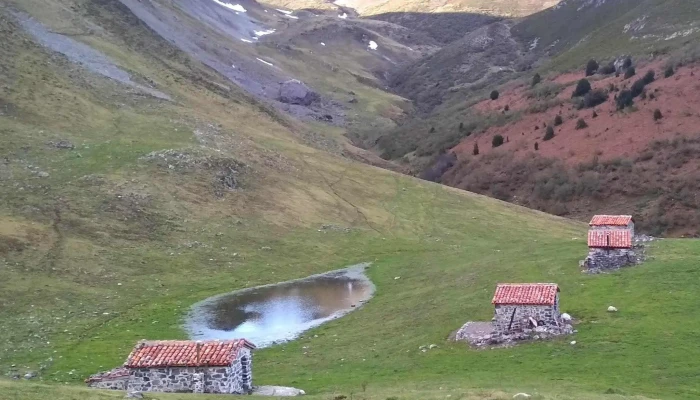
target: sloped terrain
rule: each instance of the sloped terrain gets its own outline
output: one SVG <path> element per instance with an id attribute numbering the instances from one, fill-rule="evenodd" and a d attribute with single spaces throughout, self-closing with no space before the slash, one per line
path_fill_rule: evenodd
<path id="1" fill-rule="evenodd" d="M 700 366 L 700 350 L 692 344 L 698 330 L 697 287 L 698 242 L 664 239 L 648 249 L 653 258 L 641 266 L 603 276 L 581 275 L 577 262 L 587 253 L 584 224 L 352 161 L 358 159 L 387 168 L 393 165 L 351 145 L 345 135 L 354 128 L 370 137 L 410 115 L 413 104 L 382 89 L 382 80 L 372 69 L 387 67 L 385 56 L 409 62 L 420 54 L 410 50 L 404 30 L 376 21 L 356 26 L 327 22 L 328 15 L 277 12 L 250 1 L 223 5 L 210 1 L 21 0 L 0 4 L 0 133 L 0 323 L 0 399 L 117 399 L 125 393 L 84 390 L 84 377 L 119 365 L 137 340 L 185 338 L 182 322 L 191 305 L 215 294 L 307 276 L 361 262 L 372 262 L 367 272 L 377 287 L 376 296 L 359 310 L 314 330 L 297 341 L 256 352 L 255 383 L 302 387 L 314 399 L 509 399 L 521 391 L 542 399 L 691 399 L 700 394 L 693 377 Z M 576 337 L 491 351 L 476 351 L 446 339 L 467 320 L 486 320 L 492 316 L 491 294 L 496 283 L 506 281 L 556 281 L 562 288 L 562 307 L 578 320 Z M 345 126 L 296 115 L 278 104 L 270 87 L 287 78 L 302 79 L 343 112 Z M 653 160 L 673 164 L 676 141 L 663 142 Z M 257 27 L 281 31 L 252 41 Z M 186 394 L 157 395 L 176 400 L 203 398 Z M 454 126 L 461 116 L 443 114 L 444 123 Z M 351 34 L 338 34 L 327 26 L 349 27 Z M 431 38 L 415 39 L 433 52 Z M 29 370 L 38 375 L 29 382 L 21 379 Z M 616 315 L 605 311 L 610 304 L 620 308 Z M 346 228 L 324 231 L 326 223 Z M 246 85 L 235 64 L 252 82 Z M 690 72 L 679 68 L 681 82 Z M 423 352 L 421 346 L 438 345 Z"/>
<path id="2" fill-rule="evenodd" d="M 330 9 L 336 6 L 341 6 L 355 9 L 362 15 L 374 15 L 399 12 L 442 13 L 473 13 L 513 17 L 519 17 L 532 14 L 557 4 L 560 0 L 443 0 L 435 1 L 413 0 L 406 1 L 402 0 L 338 0 L 334 1 L 316 0 L 267 0 L 266 3 L 293 9 Z"/>

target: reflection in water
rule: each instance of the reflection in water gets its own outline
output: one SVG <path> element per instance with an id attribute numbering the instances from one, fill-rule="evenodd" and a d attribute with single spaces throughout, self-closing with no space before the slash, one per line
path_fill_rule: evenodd
<path id="1" fill-rule="evenodd" d="M 373 290 L 372 284 L 365 279 L 350 277 L 343 273 L 335 273 L 309 279 L 249 290 L 218 297 L 197 307 L 189 325 L 192 336 L 196 339 L 221 339 L 246 338 L 260 347 L 268 346 L 277 341 L 291 340 L 304 331 L 345 313 L 369 298 Z"/>

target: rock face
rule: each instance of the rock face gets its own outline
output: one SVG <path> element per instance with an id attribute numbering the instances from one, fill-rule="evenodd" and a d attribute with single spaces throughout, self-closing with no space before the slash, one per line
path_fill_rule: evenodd
<path id="1" fill-rule="evenodd" d="M 280 84 L 279 95 L 278 99 L 283 103 L 308 106 L 319 100 L 319 95 L 302 82 L 298 80 L 290 80 Z"/>

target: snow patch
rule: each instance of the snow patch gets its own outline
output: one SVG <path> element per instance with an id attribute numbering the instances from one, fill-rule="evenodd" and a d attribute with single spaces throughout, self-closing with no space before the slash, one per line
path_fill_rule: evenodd
<path id="1" fill-rule="evenodd" d="M 266 61 L 259 58 L 257 58 L 257 60 L 265 64 L 271 66 L 275 66 L 271 63 Z"/>
<path id="2" fill-rule="evenodd" d="M 541 38 L 537 37 L 531 43 L 529 47 L 529 50 L 532 51 L 536 49 L 539 43 L 540 39 Z"/>
<path id="3" fill-rule="evenodd" d="M 275 10 L 286 15 L 288 15 L 292 14 L 292 11 L 288 11 L 280 9 L 277 9 Z"/>
<path id="4" fill-rule="evenodd" d="M 253 43 L 252 41 L 244 38 L 243 38 L 240 40 L 246 43 Z"/>
<path id="5" fill-rule="evenodd" d="M 274 29 L 269 29 L 271 30 L 254 31 L 254 33 L 256 37 L 256 39 L 262 36 L 269 35 L 276 32 L 276 30 Z"/>
<path id="6" fill-rule="evenodd" d="M 377 50 L 378 48 L 378 44 L 374 41 L 369 41 L 368 47 L 372 50 Z"/>
<path id="7" fill-rule="evenodd" d="M 347 19 L 348 17 L 347 13 L 342 13 L 344 14 L 337 16 L 342 19 Z"/>
<path id="8" fill-rule="evenodd" d="M 245 13 L 246 9 L 239 4 L 232 4 L 224 2 L 220 0 L 212 0 L 216 3 L 222 6 L 230 9 L 237 12 L 241 12 Z"/>
<path id="9" fill-rule="evenodd" d="M 323 46 L 325 46 L 327 45 L 323 42 L 319 43 Z"/>

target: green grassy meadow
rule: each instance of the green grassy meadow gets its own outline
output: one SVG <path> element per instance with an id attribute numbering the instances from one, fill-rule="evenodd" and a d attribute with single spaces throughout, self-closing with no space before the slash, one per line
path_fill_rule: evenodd
<path id="1" fill-rule="evenodd" d="M 136 23 L 120 36 L 120 18 L 108 18 L 117 26 L 84 40 L 104 49 L 121 49 L 110 54 L 120 65 L 139 66 L 132 74 L 151 78 L 154 86 L 174 97 L 173 103 L 156 100 L 84 71 L 33 43 L 0 8 L 0 32 L 8 33 L 0 43 L 1 79 L 0 116 L 0 400 L 37 400 L 118 399 L 125 394 L 85 390 L 83 380 L 94 373 L 121 365 L 137 340 L 185 338 L 182 321 L 192 304 L 219 293 L 311 275 L 362 262 L 373 262 L 367 273 L 378 288 L 375 297 L 359 310 L 309 332 L 297 341 L 255 352 L 255 384 L 288 385 L 304 389 L 311 399 L 332 399 L 343 394 L 349 399 L 508 399 L 518 392 L 531 393 L 534 399 L 691 399 L 699 395 L 700 349 L 694 342 L 700 321 L 697 305 L 699 242 L 669 239 L 652 243 L 647 264 L 608 275 L 581 275 L 577 262 L 586 255 L 585 225 L 355 162 L 323 150 L 347 145 L 347 138 L 319 124 L 302 124 L 258 102 L 237 89 L 223 90 L 224 79 L 161 41 L 147 40 L 152 33 Z M 575 337 L 480 352 L 446 339 L 467 320 L 489 320 L 492 314 L 491 296 L 497 282 L 557 282 L 562 288 L 562 308 L 579 320 Z M 117 14 L 103 2 L 64 0 L 18 2 L 38 14 L 49 27 L 61 26 L 50 16 L 77 13 L 90 4 L 92 23 Z M 236 190 L 221 187 L 222 166 L 236 165 Z M 376 95 L 368 107 L 392 106 L 398 99 Z M 146 399 L 199 399 L 194 395 L 147 395 Z M 321 230 L 323 223 L 352 228 L 349 232 Z M 39 372 L 33 381 L 11 379 L 28 371 Z M 51 142 L 70 140 L 74 149 L 58 149 Z M 345 78 L 341 87 L 363 93 Z M 431 344 L 439 347 L 424 353 L 418 347 Z M 605 312 L 611 303 L 621 310 L 616 314 Z"/>

